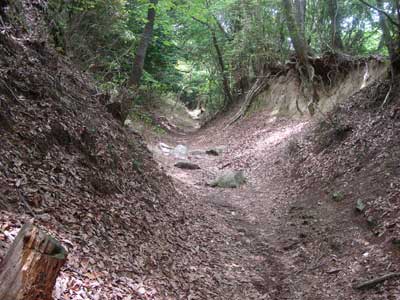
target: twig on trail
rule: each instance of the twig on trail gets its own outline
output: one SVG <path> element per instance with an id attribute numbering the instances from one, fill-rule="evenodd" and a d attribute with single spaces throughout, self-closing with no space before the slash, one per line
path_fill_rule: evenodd
<path id="1" fill-rule="evenodd" d="M 223 169 L 231 165 L 233 163 L 231 162 L 227 163 L 222 166 L 218 168 L 220 169 Z"/>
<path id="2" fill-rule="evenodd" d="M 364 289 L 373 287 L 378 284 L 383 282 L 389 279 L 400 277 L 400 272 L 395 272 L 393 273 L 389 273 L 371 280 L 363 282 L 353 286 L 354 289 Z"/>

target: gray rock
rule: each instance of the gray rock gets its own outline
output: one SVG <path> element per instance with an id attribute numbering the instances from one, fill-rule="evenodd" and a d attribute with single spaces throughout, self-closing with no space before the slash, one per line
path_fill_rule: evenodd
<path id="1" fill-rule="evenodd" d="M 188 148 L 186 146 L 182 145 L 177 145 L 172 151 L 173 156 L 176 158 L 184 160 L 187 159 L 188 153 Z"/>
<path id="2" fill-rule="evenodd" d="M 220 176 L 209 184 L 211 187 L 230 188 L 237 188 L 242 185 L 246 182 L 246 178 L 243 171 L 241 170 L 239 171 L 228 171 L 222 175 Z"/>
<path id="3" fill-rule="evenodd" d="M 359 212 L 363 212 L 366 206 L 362 200 L 360 199 L 358 199 L 356 205 L 356 210 Z"/>
<path id="4" fill-rule="evenodd" d="M 393 246 L 398 249 L 400 249 L 400 238 L 396 237 L 392 237 L 391 241 Z"/>
<path id="5" fill-rule="evenodd" d="M 214 156 L 219 156 L 219 152 L 218 151 L 214 149 L 209 149 L 211 150 L 207 150 L 206 153 L 206 154 Z"/>
<path id="6" fill-rule="evenodd" d="M 182 161 L 175 163 L 175 165 L 174 166 L 178 168 L 190 170 L 195 170 L 200 169 L 200 166 L 194 163 L 192 163 L 188 161 Z"/>
<path id="7" fill-rule="evenodd" d="M 377 220 L 372 216 L 368 216 L 367 220 L 367 224 L 371 227 L 376 227 L 377 225 Z"/>
<path id="8" fill-rule="evenodd" d="M 220 155 L 225 151 L 226 147 L 224 146 L 216 146 L 218 147 L 211 148 L 207 150 L 206 149 L 206 154 L 216 156 Z"/>

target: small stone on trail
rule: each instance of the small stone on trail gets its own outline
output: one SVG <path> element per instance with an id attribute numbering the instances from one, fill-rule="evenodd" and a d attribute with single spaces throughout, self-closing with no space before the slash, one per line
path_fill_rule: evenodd
<path id="1" fill-rule="evenodd" d="M 393 237 L 391 241 L 394 246 L 399 249 L 400 249 L 400 238 L 394 237 Z"/>
<path id="2" fill-rule="evenodd" d="M 246 182 L 246 179 L 244 174 L 242 170 L 238 171 L 232 171 L 232 170 L 227 172 L 220 176 L 209 184 L 211 187 L 230 188 L 237 188 Z"/>
<path id="3" fill-rule="evenodd" d="M 206 154 L 214 156 L 218 156 L 223 153 L 223 151 L 227 148 L 224 146 L 219 146 L 217 147 L 208 149 L 207 151 L 206 149 Z"/>
<path id="4" fill-rule="evenodd" d="M 138 292 L 139 295 L 143 295 L 147 292 L 146 291 L 144 287 L 140 287 L 137 292 Z"/>
<path id="5" fill-rule="evenodd" d="M 200 166 L 194 163 L 193 163 L 186 161 L 182 161 L 175 163 L 175 167 L 183 169 L 192 170 L 200 169 Z"/>
<path id="6" fill-rule="evenodd" d="M 373 216 L 369 216 L 367 219 L 367 223 L 370 227 L 374 227 L 377 226 L 377 222 L 375 218 Z"/>
<path id="7" fill-rule="evenodd" d="M 179 159 L 187 159 L 188 153 L 188 148 L 186 146 L 182 145 L 177 145 L 172 151 L 173 156 Z"/>
<path id="8" fill-rule="evenodd" d="M 211 150 L 208 150 L 207 149 L 206 154 L 214 156 L 219 156 L 219 153 L 214 149 L 209 149 Z"/>
<path id="9" fill-rule="evenodd" d="M 356 210 L 359 212 L 363 212 L 365 208 L 365 205 L 361 199 L 358 199 L 356 205 Z"/>

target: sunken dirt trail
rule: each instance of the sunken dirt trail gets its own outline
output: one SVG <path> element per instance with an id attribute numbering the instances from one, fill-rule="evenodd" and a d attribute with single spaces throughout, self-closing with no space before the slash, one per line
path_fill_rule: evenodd
<path id="1" fill-rule="evenodd" d="M 176 158 L 158 153 L 155 158 L 162 163 L 169 174 L 175 179 L 177 188 L 183 192 L 197 198 L 199 202 L 206 203 L 209 207 L 209 214 L 220 221 L 221 232 L 235 242 L 230 247 L 234 249 L 233 254 L 238 256 L 236 260 L 236 268 L 243 268 L 244 281 L 250 281 L 257 291 L 267 299 L 295 299 L 296 294 L 305 296 L 312 291 L 302 290 L 305 286 L 292 282 L 287 275 L 300 270 L 291 270 L 294 263 L 290 253 L 284 254 L 285 250 L 297 241 L 297 239 L 282 235 L 282 215 L 292 203 L 290 187 L 291 183 L 280 164 L 286 152 L 286 145 L 292 136 L 300 134 L 308 122 L 268 119 L 261 124 L 258 120 L 247 121 L 225 131 L 220 131 L 215 127 L 204 129 L 192 134 L 170 136 L 163 139 L 167 144 L 172 145 L 180 144 L 187 145 L 189 149 L 189 159 L 200 166 L 200 170 L 184 170 L 174 167 Z M 227 169 L 244 169 L 248 183 L 237 189 L 213 188 L 205 185 L 216 176 Z M 204 150 L 221 146 L 225 148 L 219 156 L 203 154 L 199 150 Z"/>
<path id="2" fill-rule="evenodd" d="M 338 211 L 334 204 L 325 203 L 322 196 L 315 193 L 306 192 L 307 188 L 298 184 L 291 174 L 292 167 L 288 164 L 290 143 L 305 136 L 312 128 L 313 122 L 306 120 L 297 120 L 271 117 L 265 112 L 244 120 L 224 130 L 223 119 L 193 133 L 179 134 L 167 134 L 156 141 L 152 141 L 150 146 L 156 159 L 174 180 L 177 190 L 187 197 L 194 198 L 202 209 L 208 214 L 207 218 L 214 220 L 213 224 L 225 239 L 217 242 L 225 243 L 221 256 L 226 262 L 225 267 L 232 272 L 232 295 L 245 295 L 246 299 L 400 299 L 398 298 L 382 298 L 381 292 L 356 291 L 351 286 L 364 278 L 359 266 L 363 264 L 363 254 L 370 243 L 362 237 L 370 235 L 364 227 L 353 224 L 351 215 Z M 244 170 L 247 180 L 246 184 L 236 189 L 212 188 L 206 184 L 227 169 Z M 179 159 L 160 150 L 159 142 L 165 143 L 173 147 L 179 144 L 187 145 L 189 152 L 188 159 L 202 168 L 198 170 L 183 170 L 173 166 Z M 218 156 L 208 155 L 203 151 L 223 145 L 224 151 Z M 210 240 L 211 245 L 217 241 Z"/>

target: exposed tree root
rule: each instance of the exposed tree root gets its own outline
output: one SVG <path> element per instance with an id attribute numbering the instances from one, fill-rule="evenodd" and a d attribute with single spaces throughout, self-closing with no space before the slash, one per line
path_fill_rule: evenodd
<path id="1" fill-rule="evenodd" d="M 228 123 L 225 128 L 230 126 L 234 123 L 240 119 L 245 115 L 252 103 L 253 99 L 254 99 L 265 89 L 267 85 L 268 79 L 270 75 L 266 75 L 268 76 L 262 76 L 257 78 L 257 79 L 246 95 L 245 100 L 240 109 Z"/>
<path id="2" fill-rule="evenodd" d="M 239 110 L 227 124 L 225 127 L 226 128 L 230 126 L 242 118 L 248 111 L 255 98 L 268 87 L 268 82 L 269 84 L 270 79 L 274 78 L 282 74 L 285 69 L 278 68 L 272 68 L 267 75 L 263 75 L 258 77 L 250 89 L 246 94 L 244 102 Z"/>
<path id="3" fill-rule="evenodd" d="M 287 74 L 289 70 L 294 69 L 297 73 L 301 86 L 301 92 L 306 99 L 309 99 L 307 106 L 308 111 L 311 115 L 315 114 L 318 110 L 319 94 L 319 90 L 333 87 L 335 83 L 346 76 L 350 72 L 363 64 L 368 65 L 368 61 L 373 60 L 380 62 L 384 61 L 378 56 L 362 57 L 353 57 L 345 54 L 334 52 L 328 52 L 318 57 L 309 57 L 309 66 L 300 66 L 297 59 L 294 55 L 285 66 L 273 67 L 264 68 L 264 72 L 269 71 L 268 75 L 259 76 L 252 86 L 246 94 L 244 101 L 239 110 L 230 120 L 225 127 L 226 128 L 230 126 L 242 118 L 248 111 L 254 99 L 262 92 L 266 89 L 271 79 L 281 75 Z M 296 99 L 296 108 L 301 116 L 305 113 L 300 109 L 299 99 Z"/>

